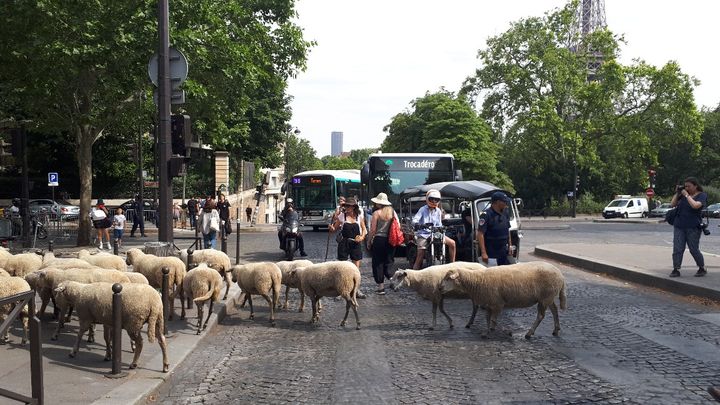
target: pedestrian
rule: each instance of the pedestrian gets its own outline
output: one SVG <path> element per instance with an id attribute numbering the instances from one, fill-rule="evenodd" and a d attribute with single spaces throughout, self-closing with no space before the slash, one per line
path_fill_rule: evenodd
<path id="1" fill-rule="evenodd" d="M 109 217 L 109 213 L 106 207 L 105 207 L 103 199 L 98 199 L 95 206 L 92 210 L 91 217 L 93 225 L 96 229 L 99 249 L 103 249 L 103 239 L 106 241 L 107 249 L 111 249 L 110 242 L 109 229 L 112 225 L 112 221 Z"/>
<path id="2" fill-rule="evenodd" d="M 134 220 L 132 228 L 131 227 L 130 237 L 135 237 L 134 234 L 139 226 L 141 237 L 146 237 L 144 230 L 144 209 L 143 205 L 140 200 L 140 196 L 136 194 L 135 200 L 132 205 L 134 209 Z"/>
<path id="3" fill-rule="evenodd" d="M 216 210 L 217 208 L 221 221 L 221 226 L 223 226 L 225 230 L 225 236 L 231 233 L 230 213 L 230 209 L 231 205 L 227 200 L 224 194 L 219 194 L 218 201 L 216 205 Z"/>
<path id="4" fill-rule="evenodd" d="M 121 246 L 124 229 L 126 221 L 126 218 L 123 212 L 122 208 L 118 207 L 113 218 L 113 234 L 114 240 L 117 240 L 118 248 Z"/>
<path id="5" fill-rule="evenodd" d="M 180 208 L 178 204 L 174 202 L 173 207 L 173 227 L 176 228 L 178 227 L 178 222 L 180 218 Z"/>
<path id="6" fill-rule="evenodd" d="M 374 280 L 377 284 L 376 294 L 385 295 L 384 283 L 385 279 L 389 280 L 392 276 L 390 269 L 394 255 L 394 248 L 389 244 L 388 235 L 390 227 L 396 216 L 392 204 L 388 199 L 386 194 L 381 192 L 375 198 L 370 199 L 374 206 L 373 213 L 371 218 L 369 236 L 368 236 L 372 258 L 372 268 Z"/>
<path id="7" fill-rule="evenodd" d="M 196 227 L 196 223 L 198 210 L 198 202 L 196 198 L 195 197 L 191 197 L 191 199 L 187 201 L 187 206 L 188 214 L 190 221 L 190 225 L 191 229 Z"/>
<path id="8" fill-rule="evenodd" d="M 700 235 L 703 229 L 702 217 L 702 210 L 707 204 L 707 195 L 695 177 L 689 177 L 684 180 L 684 184 L 677 186 L 676 192 L 671 201 L 671 206 L 676 208 L 675 218 L 673 222 L 673 251 L 672 255 L 673 269 L 669 277 L 679 277 L 686 244 L 698 268 L 695 277 L 701 277 L 707 274 L 703 256 L 699 248 Z"/>
<path id="9" fill-rule="evenodd" d="M 217 233 L 220 229 L 220 217 L 216 207 L 216 203 L 209 198 L 204 204 L 202 211 L 199 217 L 199 224 L 203 237 L 205 249 L 216 248 Z"/>
<path id="10" fill-rule="evenodd" d="M 329 227 L 329 232 L 334 232 L 336 228 L 340 230 L 340 238 L 338 246 L 337 258 L 342 261 L 350 259 L 356 266 L 359 270 L 362 258 L 362 241 L 367 237 L 367 231 L 361 211 L 355 199 L 353 198 L 347 198 L 344 204 L 344 210 Z M 358 291 L 358 298 L 363 298 L 365 295 Z"/>
<path id="11" fill-rule="evenodd" d="M 463 227 L 461 231 L 457 255 L 458 260 L 465 261 L 472 261 L 473 231 L 472 233 L 473 228 L 472 215 L 470 207 L 468 207 L 462 211 L 461 215 Z"/>
<path id="12" fill-rule="evenodd" d="M 511 254 L 510 220 L 508 207 L 510 204 L 510 199 L 506 194 L 500 191 L 496 191 L 491 196 L 491 202 L 489 207 L 479 215 L 478 222 L 478 228 L 476 236 L 481 255 L 481 261 L 489 266 L 511 264 L 508 258 Z"/>
<path id="13" fill-rule="evenodd" d="M 245 211 L 246 215 L 246 219 L 248 223 L 251 222 L 252 214 L 252 210 L 251 206 L 248 205 Z"/>
<path id="14" fill-rule="evenodd" d="M 441 199 L 440 191 L 432 189 L 426 193 L 426 205 L 422 206 L 412 218 L 412 225 L 422 225 L 430 223 L 436 227 L 441 227 L 443 215 L 442 210 L 439 206 Z M 415 241 L 417 248 L 417 253 L 413 269 L 420 269 L 432 235 L 430 229 L 422 228 L 415 232 Z M 456 246 L 454 240 L 448 237 L 444 237 L 443 242 L 448 247 L 449 258 L 449 262 L 455 262 Z"/>

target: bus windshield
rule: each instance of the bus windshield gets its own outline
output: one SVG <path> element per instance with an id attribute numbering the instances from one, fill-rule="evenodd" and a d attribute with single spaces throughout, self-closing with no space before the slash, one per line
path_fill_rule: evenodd
<path id="1" fill-rule="evenodd" d="M 292 197 L 295 201 L 295 205 L 300 209 L 334 209 L 335 205 L 333 177 L 326 175 L 319 176 L 297 177 L 293 178 L 292 191 Z"/>
<path id="2" fill-rule="evenodd" d="M 370 171 L 369 197 L 373 197 L 381 192 L 385 192 L 395 208 L 399 207 L 399 194 L 406 188 L 415 186 L 440 182 L 453 181 L 454 177 L 453 161 L 452 157 L 393 157 L 389 155 L 381 157 L 371 157 L 368 162 Z"/>

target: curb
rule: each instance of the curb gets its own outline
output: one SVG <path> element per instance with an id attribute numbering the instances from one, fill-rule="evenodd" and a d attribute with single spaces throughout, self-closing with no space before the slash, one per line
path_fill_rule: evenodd
<path id="1" fill-rule="evenodd" d="M 213 328 L 227 316 L 228 306 L 234 307 L 238 305 L 241 292 L 237 285 L 233 284 L 227 300 L 218 302 L 205 330 L 198 336 L 194 335 L 195 327 L 189 325 L 193 340 L 188 343 L 176 341 L 177 346 L 172 345 L 173 342 L 168 342 L 168 356 L 170 360 L 170 367 L 167 373 L 150 370 L 144 370 L 139 367 L 135 373 L 128 377 L 127 381 L 92 403 L 94 405 L 139 404 L 147 404 L 148 396 L 155 392 L 163 383 L 170 379 L 176 369 L 194 350 Z M 153 364 L 162 364 L 162 354 L 159 353 L 147 362 Z"/>
<path id="2" fill-rule="evenodd" d="M 634 219 L 595 219 L 591 222 L 598 223 L 610 223 L 633 224 L 653 224 L 660 223 L 664 222 L 664 219 L 648 219 L 642 220 L 638 219 L 632 220 Z"/>
<path id="3" fill-rule="evenodd" d="M 524 231 L 527 230 L 566 230 L 571 228 L 571 226 L 569 225 L 535 225 L 527 226 L 524 222 L 520 230 Z"/>
<path id="4" fill-rule="evenodd" d="M 651 274 L 644 273 L 639 269 L 629 267 L 625 267 L 605 261 L 578 256 L 547 248 L 541 247 L 535 247 L 534 254 L 540 257 L 544 257 L 587 270 L 596 273 L 603 273 L 628 281 L 650 287 L 656 288 L 679 295 L 688 296 L 695 296 L 720 301 L 720 291 L 705 287 L 689 284 L 682 281 L 665 277 L 661 277 Z"/>

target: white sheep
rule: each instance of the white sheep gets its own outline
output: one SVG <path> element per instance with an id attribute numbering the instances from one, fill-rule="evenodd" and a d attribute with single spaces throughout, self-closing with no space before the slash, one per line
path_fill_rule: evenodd
<path id="1" fill-rule="evenodd" d="M 561 271 L 551 264 L 544 262 L 527 262 L 511 265 L 503 266 L 480 272 L 475 272 L 462 269 L 454 269 L 447 272 L 441 285 L 441 291 L 461 290 L 469 295 L 473 303 L 473 312 L 468 327 L 473 321 L 479 306 L 483 306 L 488 311 L 487 318 L 488 329 L 493 332 L 497 325 L 497 318 L 504 308 L 524 308 L 537 304 L 537 316 L 534 324 L 526 334 L 525 338 L 530 338 L 545 315 L 546 309 L 550 307 L 554 320 L 553 336 L 558 336 L 560 328 L 557 306 L 554 301 L 559 296 L 560 309 L 566 309 L 566 300 L 565 281 Z"/>
<path id="2" fill-rule="evenodd" d="M 403 284 L 415 291 L 422 297 L 431 301 L 432 305 L 432 324 L 430 330 L 436 329 L 436 316 L 438 307 L 448 321 L 450 328 L 453 328 L 453 322 L 449 315 L 444 311 L 444 298 L 468 298 L 467 294 L 455 293 L 451 293 L 441 294 L 439 288 L 446 273 L 451 269 L 462 268 L 470 270 L 483 270 L 487 268 L 481 264 L 473 262 L 455 262 L 451 263 L 431 266 L 421 270 L 396 270 L 391 279 L 392 287 L 396 292 Z"/>
<path id="3" fill-rule="evenodd" d="M 30 291 L 30 286 L 23 278 L 10 276 L 0 276 L 0 298 L 4 298 L 27 291 Z M 28 341 L 28 328 L 29 312 L 28 307 L 26 304 L 19 315 L 23 318 L 23 327 L 24 335 L 21 342 L 22 346 Z M 8 314 L 12 311 L 13 307 L 10 303 L 4 305 L 0 305 L 0 325 L 4 322 Z M 9 336 L 7 332 L 0 339 L 0 343 L 7 343 L 9 340 Z"/>
<path id="4" fill-rule="evenodd" d="M 183 283 L 183 290 L 187 299 L 193 299 L 197 307 L 198 315 L 197 328 L 197 334 L 201 334 L 201 330 L 205 330 L 213 309 L 213 302 L 218 300 L 220 293 L 220 288 L 222 283 L 222 279 L 219 273 L 215 270 L 209 267 L 204 263 L 200 263 L 199 265 L 188 272 L 185 277 Z M 204 324 L 201 329 L 204 304 L 209 301 L 209 308 L 207 317 Z"/>
<path id="5" fill-rule="evenodd" d="M 162 301 L 159 293 L 149 285 L 139 284 L 124 284 L 122 291 L 122 328 L 126 330 L 135 346 L 134 355 L 130 368 L 135 369 L 143 347 L 143 340 L 141 334 L 143 324 L 148 323 L 148 339 L 151 344 L 157 338 L 163 354 L 163 372 L 167 372 L 169 368 L 166 342 L 163 333 L 164 326 Z M 106 345 L 106 360 L 110 359 L 111 355 L 112 311 L 113 283 L 105 283 L 83 284 L 70 281 L 62 282 L 54 291 L 57 300 L 66 306 L 71 305 L 76 308 L 80 324 L 75 344 L 70 353 L 70 357 L 75 357 L 78 353 L 80 341 L 83 335 L 90 327 L 91 323 L 100 323 L 104 325 L 104 334 Z"/>
<path id="6" fill-rule="evenodd" d="M 184 249 L 180 251 L 180 259 L 187 265 L 187 269 L 191 269 L 191 265 L 202 263 L 207 263 L 212 268 L 219 272 L 226 284 L 225 294 L 222 299 L 226 300 L 228 296 L 229 290 L 232 282 L 231 277 L 231 262 L 227 254 L 219 250 L 213 249 L 204 249 L 192 251 L 192 263 L 188 263 L 188 249 Z"/>
<path id="7" fill-rule="evenodd" d="M 147 278 L 142 274 L 137 272 L 127 271 L 122 272 L 128 277 L 131 283 L 138 284 L 149 284 L 149 282 Z"/>
<path id="8" fill-rule="evenodd" d="M 260 295 L 267 301 L 270 308 L 270 321 L 272 326 L 275 326 L 274 309 L 278 304 L 281 287 L 282 275 L 281 271 L 275 263 L 267 262 L 261 262 L 257 263 L 250 263 L 242 265 L 236 265 L 232 267 L 232 281 L 237 283 L 243 292 L 247 296 L 250 307 L 250 319 L 254 319 L 254 310 L 252 300 L 252 295 Z M 270 299 L 269 293 L 273 294 Z"/>
<path id="9" fill-rule="evenodd" d="M 84 260 L 76 258 L 61 258 L 55 257 L 53 252 L 49 251 L 44 254 L 42 260 L 42 268 L 93 268 L 98 267 Z"/>
<path id="10" fill-rule="evenodd" d="M 0 269 L 0 277 L 11 277 L 11 275 L 5 270 L 1 268 Z"/>
<path id="11" fill-rule="evenodd" d="M 345 326 L 351 306 L 356 319 L 356 329 L 360 329 L 360 323 L 357 311 L 357 293 L 360 287 L 361 277 L 359 270 L 353 263 L 346 261 L 332 261 L 295 269 L 290 272 L 289 281 L 293 283 L 299 283 L 302 291 L 311 300 L 313 313 L 311 323 L 319 323 L 319 311 L 318 304 L 321 297 L 335 297 L 340 296 L 346 300 L 346 311 L 341 326 Z"/>
<path id="12" fill-rule="evenodd" d="M 108 269 L 114 269 L 120 271 L 127 271 L 127 266 L 123 258 L 109 253 L 103 252 L 92 254 L 84 249 L 78 252 L 78 259 L 85 261 L 95 266 Z"/>
<path id="13" fill-rule="evenodd" d="M 9 254 L 10 253 L 3 249 L 3 260 L 6 262 L 2 265 L 0 267 L 7 271 L 11 276 L 24 277 L 25 275 L 38 270 L 42 267 L 42 256 L 36 253 L 25 253 L 13 255 Z"/>
<path id="14" fill-rule="evenodd" d="M 183 289 L 183 279 L 186 273 L 185 264 L 178 257 L 159 257 L 151 254 L 147 254 L 136 248 L 132 248 L 127 251 L 127 256 L 126 263 L 133 266 L 133 271 L 144 275 L 147 279 L 150 286 L 157 288 L 162 288 L 162 268 L 169 268 L 169 294 L 170 309 L 169 320 L 173 320 L 174 308 L 174 302 L 176 297 L 181 298 L 181 315 L 180 319 L 185 319 L 186 314 L 185 305 L 182 305 Z"/>
<path id="15" fill-rule="evenodd" d="M 300 299 L 299 312 L 303 312 L 305 295 L 300 288 L 299 282 L 296 280 L 290 280 L 289 276 L 291 271 L 296 268 L 305 267 L 313 265 L 312 261 L 306 260 L 296 260 L 292 261 L 284 261 L 276 262 L 276 264 L 281 271 L 282 275 L 282 284 L 286 286 L 285 293 L 285 300 L 282 306 L 283 310 L 288 308 L 288 297 L 290 288 L 297 288 L 300 294 Z"/>

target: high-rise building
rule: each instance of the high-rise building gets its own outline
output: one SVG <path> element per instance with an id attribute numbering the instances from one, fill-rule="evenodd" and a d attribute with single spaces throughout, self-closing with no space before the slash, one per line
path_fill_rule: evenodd
<path id="1" fill-rule="evenodd" d="M 331 134 L 331 156 L 340 156 L 343 150 L 343 132 L 339 131 L 332 131 Z"/>

